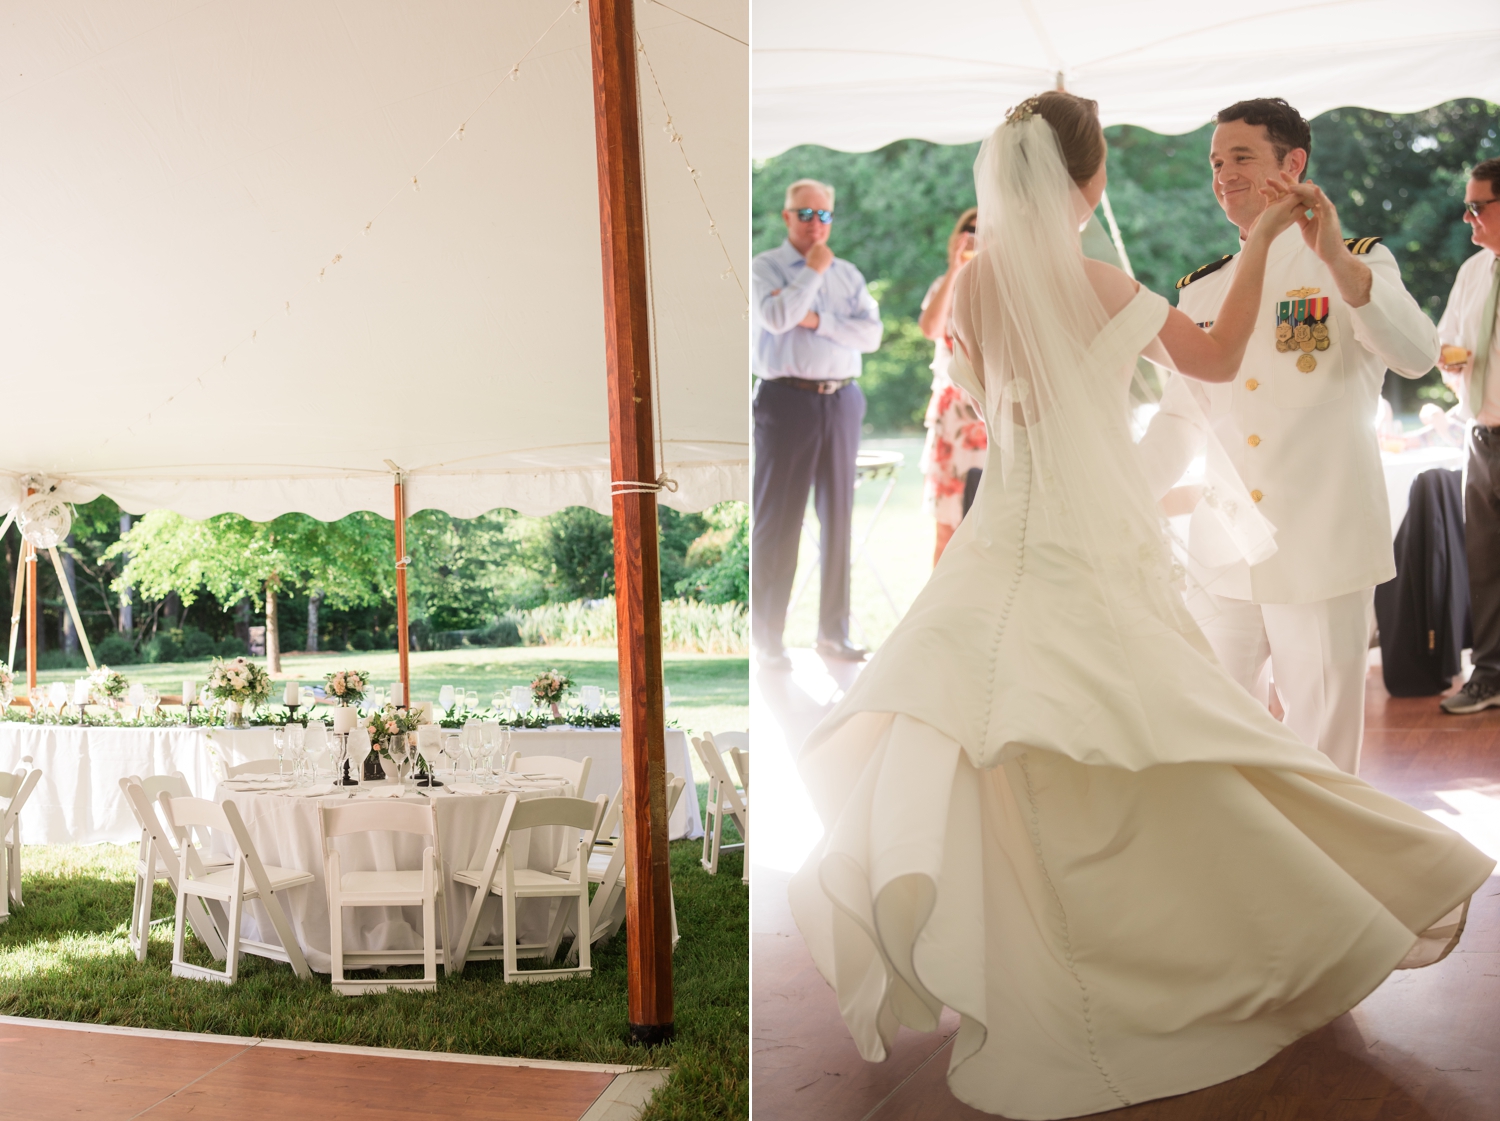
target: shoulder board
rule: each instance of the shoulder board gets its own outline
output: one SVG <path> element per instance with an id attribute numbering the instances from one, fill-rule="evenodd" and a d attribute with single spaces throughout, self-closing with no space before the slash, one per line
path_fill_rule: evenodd
<path id="1" fill-rule="evenodd" d="M 1344 239 L 1345 246 L 1353 255 L 1364 255 L 1369 253 L 1374 246 L 1380 243 L 1384 239 L 1378 237 L 1352 238 Z"/>
<path id="2" fill-rule="evenodd" d="M 1175 288 L 1179 290 L 1223 267 L 1232 259 L 1232 255 L 1225 255 L 1219 260 L 1206 265 L 1183 277 L 1176 282 Z"/>

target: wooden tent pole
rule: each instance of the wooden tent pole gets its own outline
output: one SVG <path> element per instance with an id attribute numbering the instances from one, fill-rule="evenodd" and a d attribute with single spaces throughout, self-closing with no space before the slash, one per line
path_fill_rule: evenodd
<path id="1" fill-rule="evenodd" d="M 409 633 L 407 589 L 407 569 L 410 559 L 406 554 L 405 539 L 405 518 L 404 475 L 398 471 L 395 476 L 394 491 L 394 539 L 396 562 L 396 590 L 398 659 L 404 706 L 412 705 L 410 690 L 409 659 Z"/>
<path id="2" fill-rule="evenodd" d="M 26 606 L 27 632 L 27 669 L 28 697 L 37 687 L 38 625 L 37 583 L 37 559 L 35 547 L 28 541 L 25 547 L 27 569 Z"/>
<path id="3" fill-rule="evenodd" d="M 655 493 L 644 487 L 617 484 L 653 483 L 656 478 L 653 425 L 643 196 L 632 0 L 590 0 L 590 17 L 603 271 L 610 441 L 622 735 L 622 829 L 626 860 L 628 1020 L 633 1040 L 649 1044 L 669 1040 L 673 1031 L 671 904 L 667 838 L 659 560 Z"/>

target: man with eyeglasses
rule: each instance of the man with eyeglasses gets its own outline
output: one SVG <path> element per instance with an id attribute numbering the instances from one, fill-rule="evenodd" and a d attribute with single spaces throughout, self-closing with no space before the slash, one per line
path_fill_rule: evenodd
<path id="1" fill-rule="evenodd" d="M 849 643 L 851 525 L 856 461 L 866 401 L 856 382 L 862 370 L 862 354 L 877 350 L 883 333 L 878 307 L 857 267 L 836 257 L 827 245 L 833 219 L 834 188 L 807 178 L 787 187 L 782 214 L 788 235 L 780 247 L 757 255 L 752 266 L 756 333 L 752 369 L 758 379 L 753 396 L 755 458 L 752 515 L 751 611 L 752 641 L 762 668 L 790 669 L 783 638 L 808 492 L 813 488 L 820 525 L 821 581 L 817 650 L 826 658 L 860 662 L 867 653 Z"/>
<path id="2" fill-rule="evenodd" d="M 1481 249 L 1460 267 L 1438 328 L 1442 351 L 1440 365 L 1446 383 L 1455 391 L 1473 422 L 1469 431 L 1467 469 L 1465 473 L 1465 533 L 1473 635 L 1471 676 L 1461 689 L 1440 702 L 1443 712 L 1466 715 L 1500 704 L 1500 333 L 1497 329 L 1497 297 L 1500 293 L 1500 208 L 1496 193 L 1500 183 L 1500 157 L 1482 162 L 1474 168 L 1466 186 L 1463 218 L 1472 228 L 1472 242 Z"/>

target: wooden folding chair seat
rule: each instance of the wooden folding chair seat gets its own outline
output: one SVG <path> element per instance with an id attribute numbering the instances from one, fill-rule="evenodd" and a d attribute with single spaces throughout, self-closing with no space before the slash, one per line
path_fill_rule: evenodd
<path id="1" fill-rule="evenodd" d="M 716 874 L 721 852 L 744 851 L 745 857 L 742 879 L 747 883 L 749 871 L 748 842 L 749 838 L 748 805 L 745 792 L 737 788 L 729 773 L 715 738 L 710 732 L 700 738 L 694 738 L 692 742 L 709 775 L 709 785 L 704 824 L 705 831 L 701 864 L 711 874 Z M 726 845 L 721 841 L 725 816 L 734 821 L 743 840 L 739 843 Z"/>
<path id="2" fill-rule="evenodd" d="M 624 869 L 625 863 L 624 847 L 621 843 L 609 857 L 601 873 L 595 878 L 591 860 L 590 879 L 599 885 L 596 889 L 590 907 L 591 942 L 596 945 L 605 942 L 615 934 L 623 923 L 626 912 Z M 669 820 L 686 786 L 686 779 L 667 773 L 667 816 Z M 671 937 L 674 948 L 679 939 L 674 898 L 669 889 L 669 900 L 671 904 Z"/>
<path id="3" fill-rule="evenodd" d="M 141 827 L 129 937 L 129 943 L 139 962 L 146 959 L 154 883 L 160 880 L 167 881 L 175 896 L 180 858 L 172 840 L 167 837 L 155 808 L 155 798 L 165 791 L 174 797 L 191 797 L 191 791 L 181 771 L 167 776 L 154 776 L 143 779 L 133 775 L 119 780 L 127 806 Z M 216 960 L 222 960 L 224 953 L 223 943 L 216 925 L 219 918 L 204 911 L 201 902 L 189 911 L 189 921 L 199 939 L 210 949 Z M 233 862 L 229 857 L 197 857 L 205 868 L 221 868 Z"/>
<path id="4" fill-rule="evenodd" d="M 23 774 L 0 773 L 0 799 L 6 799 L 5 809 L 0 812 L 0 924 L 8 920 L 11 905 L 19 907 L 23 904 L 22 891 L 22 850 L 19 826 L 21 812 L 42 777 L 42 770 L 33 768 Z"/>
<path id="5" fill-rule="evenodd" d="M 538 755 L 523 755 L 519 752 L 513 752 L 507 762 L 507 770 L 512 773 L 527 775 L 559 775 L 571 785 L 574 797 L 584 798 L 592 761 L 591 756 L 585 756 L 581 761 L 562 757 Z"/>
<path id="6" fill-rule="evenodd" d="M 250 953 L 291 964 L 298 978 L 311 981 L 311 973 L 281 902 L 288 891 L 314 882 L 315 877 L 307 872 L 263 865 L 234 802 L 219 803 L 197 798 L 176 798 L 165 792 L 158 797 L 164 820 L 180 840 L 176 919 L 172 968 L 174 976 L 232 984 L 236 981 L 240 954 Z M 224 971 L 193 965 L 183 959 L 189 900 L 195 899 L 223 904 L 227 909 Z M 232 839 L 234 846 L 233 864 L 223 869 L 203 869 L 191 837 L 194 829 L 218 830 Z M 241 917 L 245 902 L 257 898 L 267 911 L 281 946 L 242 938 Z"/>
<path id="7" fill-rule="evenodd" d="M 502 957 L 504 981 L 548 981 L 567 976 L 591 974 L 590 939 L 576 936 L 568 960 L 578 959 L 575 967 L 520 971 L 517 964 L 520 957 L 541 957 L 554 962 L 571 917 L 574 931 L 589 929 L 589 877 L 582 873 L 607 807 L 607 799 L 602 794 L 593 802 L 577 798 L 556 797 L 522 800 L 512 794 L 502 812 L 483 868 L 455 871 L 453 880 L 476 888 L 449 970 L 461 974 L 467 959 Z M 579 830 L 573 873 L 567 877 L 536 869 L 516 867 L 512 840 L 521 830 L 556 827 Z M 545 943 L 518 944 L 516 908 L 522 899 L 557 898 L 560 904 Z M 478 925 L 492 892 L 500 897 L 503 911 L 501 946 L 474 946 Z"/>
<path id="8" fill-rule="evenodd" d="M 333 990 L 346 996 L 397 989 L 436 990 L 440 935 L 444 966 L 449 962 L 450 942 L 445 897 L 439 871 L 441 866 L 436 817 L 431 804 L 386 800 L 320 805 L 330 920 Z M 410 959 L 405 951 L 345 951 L 343 944 L 343 911 L 351 908 L 420 906 L 422 910 L 424 976 L 420 979 L 351 980 L 345 977 L 346 965 L 361 968 L 402 963 Z M 424 850 L 420 870 L 343 872 L 340 855 L 331 843 L 336 837 L 369 832 L 407 833 L 432 839 Z"/>

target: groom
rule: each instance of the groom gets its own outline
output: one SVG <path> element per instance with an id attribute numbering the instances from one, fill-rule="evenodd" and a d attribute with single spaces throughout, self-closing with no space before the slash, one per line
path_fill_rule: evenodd
<path id="1" fill-rule="evenodd" d="M 1251 693 L 1266 700 L 1267 662 L 1290 729 L 1348 773 L 1357 774 L 1374 586 L 1395 576 L 1387 497 L 1373 420 L 1387 367 L 1411 379 L 1431 370 L 1440 349 L 1435 328 L 1403 286 L 1397 262 L 1377 237 L 1343 239 L 1335 206 L 1314 186 L 1316 205 L 1272 244 L 1266 270 L 1261 317 L 1235 381 L 1213 386 L 1174 376 L 1141 447 L 1159 494 L 1177 480 L 1202 441 L 1182 398 L 1193 393 L 1258 508 L 1277 529 L 1275 555 L 1253 566 L 1214 555 L 1213 522 L 1199 503 L 1189 527 L 1190 570 L 1205 594 L 1193 597 L 1193 610 L 1224 669 Z M 1282 99 L 1254 99 L 1219 112 L 1210 152 L 1214 196 L 1243 237 L 1267 203 L 1258 189 L 1280 172 L 1303 179 L 1312 145 L 1309 125 Z M 1237 254 L 1206 265 L 1178 281 L 1179 307 L 1202 326 L 1212 323 L 1235 272 Z"/>

